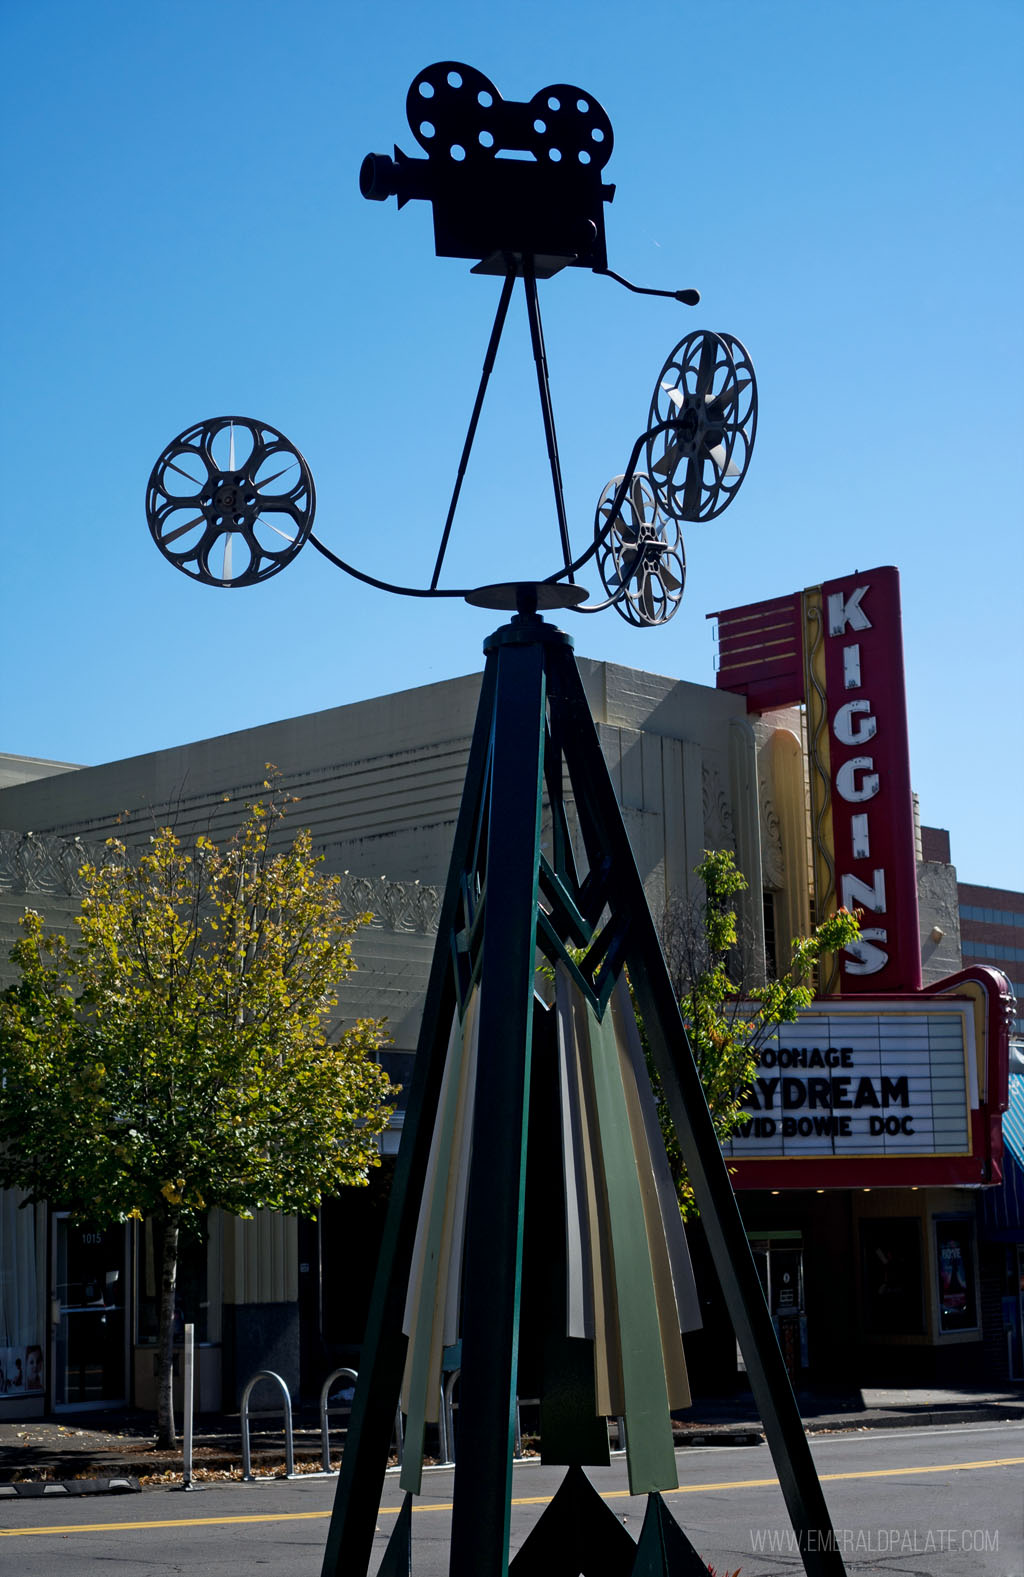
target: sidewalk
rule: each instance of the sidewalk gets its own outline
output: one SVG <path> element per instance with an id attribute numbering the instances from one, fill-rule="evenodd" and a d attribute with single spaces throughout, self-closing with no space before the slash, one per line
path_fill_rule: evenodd
<path id="1" fill-rule="evenodd" d="M 55 1484 L 86 1480 L 101 1485 L 112 1478 L 133 1478 L 168 1483 L 181 1476 L 182 1453 L 156 1450 L 152 1414 L 131 1413 L 76 1415 L 19 1423 L 0 1423 L 0 1486 L 26 1480 L 45 1480 Z M 798 1404 L 808 1433 L 985 1422 L 1024 1421 L 1024 1385 L 1003 1390 L 877 1389 L 798 1393 Z M 761 1424 L 750 1393 L 741 1393 L 726 1399 L 699 1399 L 675 1427 L 677 1445 L 754 1444 L 762 1438 Z M 200 1418 L 195 1425 L 193 1459 L 196 1477 L 241 1478 L 240 1420 L 237 1415 Z M 296 1407 L 294 1420 L 295 1462 L 319 1469 L 321 1444 L 315 1408 Z M 270 1420 L 254 1420 L 252 1440 L 253 1471 L 267 1474 L 283 1467 L 282 1435 L 262 1432 Z M 332 1449 L 336 1451 L 341 1435 L 332 1431 Z"/>

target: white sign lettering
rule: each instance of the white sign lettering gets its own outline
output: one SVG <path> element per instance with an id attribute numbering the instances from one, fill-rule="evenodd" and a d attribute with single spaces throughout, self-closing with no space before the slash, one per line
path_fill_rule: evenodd
<path id="1" fill-rule="evenodd" d="M 855 859 L 866 859 L 870 857 L 870 845 L 868 817 L 866 813 L 858 813 L 851 818 L 851 830 L 852 854 Z"/>
<path id="2" fill-rule="evenodd" d="M 817 1005 L 803 1014 L 796 1025 L 780 1026 L 759 1051 L 757 1075 L 745 1102 L 746 1118 L 724 1149 L 736 1159 L 776 1156 L 961 1154 L 969 1152 L 971 1091 L 967 1060 L 974 1057 L 973 1020 L 969 1003 L 946 1000 L 936 1007 L 911 1001 L 887 1004 L 885 1012 L 869 1011 L 852 1004 Z"/>
<path id="3" fill-rule="evenodd" d="M 849 909 L 859 906 L 876 913 L 886 911 L 884 869 L 875 869 L 872 874 L 872 882 L 870 886 L 858 877 L 851 874 L 843 874 L 840 882 L 843 906 Z"/>
<path id="4" fill-rule="evenodd" d="M 878 774 L 873 771 L 873 757 L 860 756 L 851 758 L 841 765 L 836 774 L 836 787 L 843 799 L 850 803 L 855 803 L 871 799 L 879 792 L 880 780 Z M 862 772 L 866 775 L 858 780 L 858 772 Z"/>
<path id="5" fill-rule="evenodd" d="M 846 968 L 849 974 L 864 976 L 877 973 L 884 968 L 888 960 L 888 952 L 881 947 L 873 944 L 888 942 L 888 933 L 886 928 L 876 927 L 862 927 L 858 939 L 848 945 L 844 951 L 848 956 Z"/>
<path id="6" fill-rule="evenodd" d="M 877 719 L 872 715 L 870 701 L 863 699 L 849 701 L 839 708 L 833 719 L 833 731 L 836 737 L 841 743 L 851 746 L 862 744 L 874 737 L 877 731 Z"/>
<path id="7" fill-rule="evenodd" d="M 872 628 L 871 622 L 861 606 L 861 600 L 869 589 L 869 584 L 857 588 L 846 598 L 839 592 L 828 595 L 828 611 L 829 635 L 840 636 L 845 633 L 847 625 L 854 630 L 866 630 Z"/>

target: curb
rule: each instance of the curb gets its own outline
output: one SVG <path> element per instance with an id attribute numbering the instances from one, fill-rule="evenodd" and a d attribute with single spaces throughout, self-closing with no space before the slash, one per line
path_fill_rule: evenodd
<path id="1" fill-rule="evenodd" d="M 1024 1406 L 1008 1404 L 1004 1407 L 938 1410 L 924 1410 L 886 1415 L 861 1415 L 861 1421 L 857 1422 L 857 1415 L 846 1415 L 841 1419 L 823 1419 L 812 1423 L 804 1422 L 805 1431 L 811 1433 L 819 1430 L 912 1428 L 981 1423 L 1018 1423 L 1024 1421 Z"/>
<path id="2" fill-rule="evenodd" d="M 880 1416 L 877 1412 L 847 1413 L 802 1420 L 805 1434 L 935 1427 L 981 1423 L 1024 1424 L 1024 1403 L 1009 1402 L 976 1407 L 908 1410 Z M 0 1498 L 41 1498 L 51 1496 L 81 1496 L 107 1494 L 142 1493 L 138 1476 L 123 1472 L 112 1476 L 63 1480 L 39 1479 L 0 1483 Z M 753 1424 L 738 1426 L 713 1424 L 686 1428 L 675 1435 L 673 1449 L 759 1446 L 765 1439 L 763 1428 Z M 452 1464 L 433 1464 L 432 1471 L 448 1468 Z M 150 1470 L 131 1464 L 136 1473 Z M 315 1475 L 295 1475 L 298 1481 Z M 182 1486 L 164 1484 L 156 1487 L 177 1488 Z"/>
<path id="3" fill-rule="evenodd" d="M 0 1484 L 0 1497 L 39 1498 L 53 1496 L 74 1496 L 110 1494 L 141 1493 L 141 1486 L 137 1478 L 129 1476 L 119 1476 L 106 1478 L 62 1480 L 39 1480 Z"/>

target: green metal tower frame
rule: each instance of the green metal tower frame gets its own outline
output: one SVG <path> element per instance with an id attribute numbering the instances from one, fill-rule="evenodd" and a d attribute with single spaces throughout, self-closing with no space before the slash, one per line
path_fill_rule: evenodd
<path id="1" fill-rule="evenodd" d="M 323 1577 L 360 1577 L 367 1572 L 406 1357 L 403 1316 L 420 1206 L 453 1017 L 471 984 L 479 985 L 479 1047 L 466 1216 L 462 1298 L 459 1442 L 455 1474 L 449 1577 L 507 1577 L 528 1155 L 538 949 L 567 965 L 600 1010 L 623 967 L 627 970 L 678 1138 L 808 1577 L 842 1577 L 844 1567 L 652 919 L 572 651 L 572 639 L 536 614 L 536 588 L 523 586 L 517 596 L 520 612 L 485 641 L 486 664 L 425 1005 L 409 1100 L 367 1325 L 358 1382 L 322 1571 Z M 581 1469 L 595 1462 L 593 1428 L 566 1423 L 589 1387 L 563 1365 L 557 1381 L 569 1403 L 557 1431 L 567 1479 L 510 1567 L 513 1576 L 634 1577 L 706 1570 L 655 1492 L 638 1546 L 615 1521 Z M 411 1571 L 411 1496 L 407 1498 L 381 1572 Z M 570 789 L 587 870 L 577 870 L 564 787 Z M 541 850 L 541 819 L 545 797 L 551 820 L 550 859 Z"/>

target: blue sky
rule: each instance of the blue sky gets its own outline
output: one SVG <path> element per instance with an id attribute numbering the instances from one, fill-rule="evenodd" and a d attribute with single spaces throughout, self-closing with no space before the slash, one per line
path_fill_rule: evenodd
<path id="1" fill-rule="evenodd" d="M 977 0 L 969 14 L 945 0 L 605 4 L 324 3 L 10 0 L 1 10 L 6 254 L 3 326 L 4 687 L 0 749 L 78 762 L 104 761 L 472 670 L 496 616 L 452 602 L 401 601 L 355 583 L 307 548 L 283 574 L 252 590 L 203 589 L 173 570 L 151 544 L 142 507 L 150 466 L 175 433 L 214 413 L 248 413 L 281 428 L 307 456 L 317 481 L 317 535 L 364 569 L 428 580 L 497 297 L 497 283 L 433 255 L 428 206 L 364 203 L 356 179 L 366 151 L 417 150 L 404 118 L 407 84 L 433 60 L 461 59 L 483 70 L 507 99 L 527 99 L 549 82 L 575 82 L 604 104 L 615 130 L 607 234 L 610 266 L 651 286 L 701 288 L 699 308 L 640 298 L 576 269 L 540 288 L 573 544 L 588 541 L 600 490 L 624 464 L 668 351 L 692 328 L 725 329 L 748 345 L 761 390 L 757 447 L 741 493 L 719 520 L 685 529 L 688 581 L 680 613 L 661 630 L 633 630 L 613 612 L 568 623 L 581 653 L 713 684 L 711 612 L 884 563 L 901 567 L 913 777 L 926 823 L 949 827 L 962 879 L 1024 888 L 1021 824 L 1022 321 L 1020 305 L 1023 9 L 1017 0 Z M 461 584 L 552 571 L 559 554 L 522 299 L 515 298 L 449 551 Z"/>

